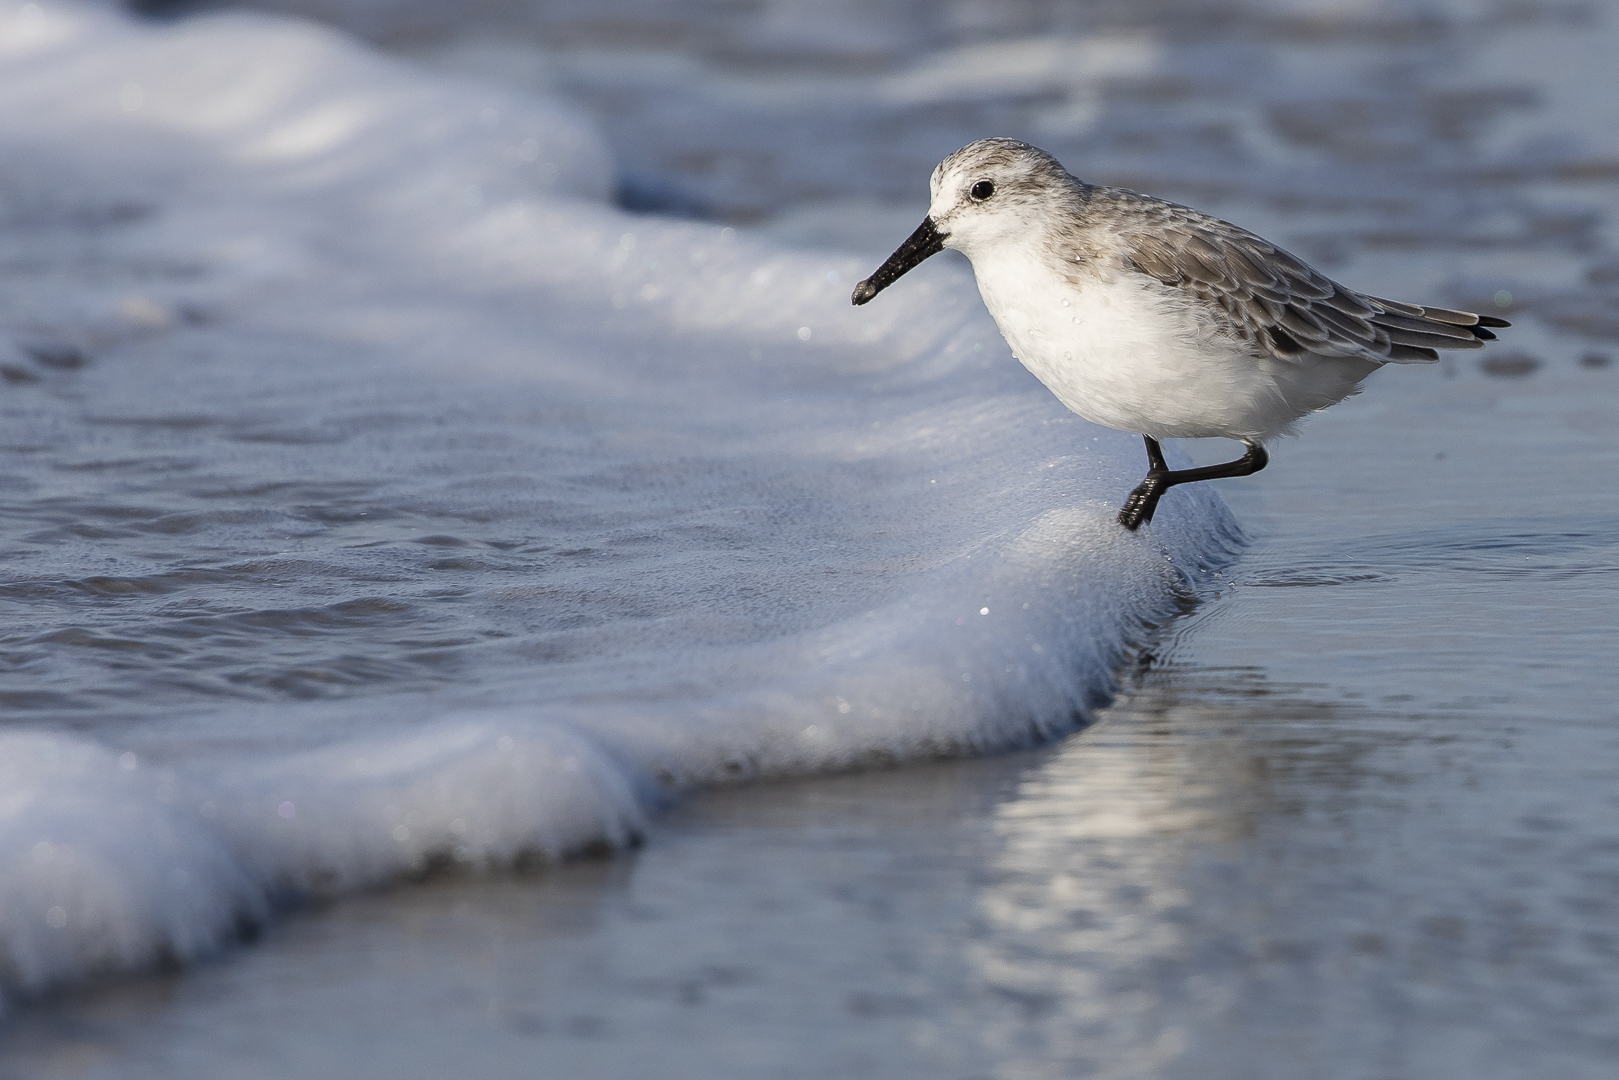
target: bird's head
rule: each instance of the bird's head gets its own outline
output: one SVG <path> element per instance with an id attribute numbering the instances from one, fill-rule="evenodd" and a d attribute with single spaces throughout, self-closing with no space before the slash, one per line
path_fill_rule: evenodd
<path id="1" fill-rule="evenodd" d="M 946 247 L 959 249 L 969 256 L 992 245 L 1017 242 L 1040 234 L 1041 220 L 1060 207 L 1066 196 L 1083 188 L 1049 153 L 1025 143 L 1000 137 L 975 141 L 943 160 L 932 173 L 930 211 L 922 224 L 872 276 L 857 285 L 851 301 L 863 305 L 917 264 Z"/>

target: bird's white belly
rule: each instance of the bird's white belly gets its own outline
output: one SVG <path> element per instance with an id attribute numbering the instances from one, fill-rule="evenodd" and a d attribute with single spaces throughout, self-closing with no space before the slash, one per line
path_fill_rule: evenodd
<path id="1" fill-rule="evenodd" d="M 1284 385 L 1304 374 L 1303 366 L 1261 355 L 1218 329 L 1211 317 L 1200 315 L 1193 300 L 1151 279 L 1125 270 L 1104 276 L 1081 270 L 1079 285 L 1064 279 L 1037 256 L 1015 251 L 1013 258 L 973 260 L 982 297 L 1016 357 L 1072 411 L 1100 425 L 1162 438 L 1268 438 L 1282 432 L 1301 415 L 1331 402 L 1304 402 Z M 1366 372 L 1360 371 L 1332 400 L 1346 395 Z"/>

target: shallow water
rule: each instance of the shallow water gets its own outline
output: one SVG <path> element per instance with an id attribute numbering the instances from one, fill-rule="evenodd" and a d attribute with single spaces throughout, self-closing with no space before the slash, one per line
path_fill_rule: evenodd
<path id="1" fill-rule="evenodd" d="M 1048 750 L 988 760 L 741 788 L 700 796 L 655 823 L 644 850 L 535 875 L 488 882 L 445 880 L 299 917 L 242 953 L 184 976 L 121 986 L 20 1015 L 7 1044 L 14 1075 L 490 1075 L 536 1067 L 543 1075 L 850 1076 L 1601 1077 L 1618 1061 L 1619 954 L 1619 741 L 1613 672 L 1598 661 L 1619 620 L 1607 580 L 1619 569 L 1611 494 L 1572 510 L 1514 462 L 1517 436 L 1611 469 L 1616 450 L 1608 433 L 1558 421 L 1604 392 L 1611 375 L 1572 370 L 1513 385 L 1512 406 L 1480 468 L 1443 472 L 1470 410 L 1393 441 L 1455 394 L 1454 382 L 1421 376 L 1393 403 L 1365 397 L 1319 420 L 1260 483 L 1229 482 L 1225 494 L 1259 537 L 1228 593 L 1177 625 L 1132 689 L 1093 727 Z M 1498 391 L 1479 381 L 1477 407 Z"/>
<path id="2" fill-rule="evenodd" d="M 1086 173 L 1187 199 L 1282 239 L 1354 285 L 1395 297 L 1496 305 L 1518 322 L 1499 348 L 1428 369 L 1390 369 L 1279 449 L 1265 474 L 1220 488 L 1254 542 L 1219 596 L 1173 626 L 1099 723 L 1054 747 L 1017 756 L 714 791 L 655 820 L 642 850 L 531 876 L 443 880 L 305 913 L 247 948 L 179 976 L 139 980 L 27 1009 L 10 1022 L 3 1066 L 16 1076 L 389 1075 L 541 1075 L 1365 1077 L 1610 1076 L 1619 1057 L 1619 723 L 1611 652 L 1619 600 L 1619 370 L 1611 327 L 1615 155 L 1606 63 L 1617 28 L 1604 11 L 1563 7 L 1243 8 L 1232 21 L 1187 21 L 1177 5 L 1074 15 L 1068 9 L 895 6 L 804 46 L 791 69 L 808 87 L 759 64 L 797 36 L 788 17 L 721 50 L 701 34 L 648 49 L 646 27 L 602 17 L 529 67 L 598 111 L 636 199 L 747 223 L 798 244 L 837 239 L 878 257 L 909 230 L 930 161 L 990 125 L 1099 165 Z M 468 668 L 418 659 L 436 647 L 475 657 L 476 648 L 400 637 L 385 674 L 342 666 L 347 619 L 384 642 L 396 612 L 285 604 L 275 669 L 310 674 L 267 684 L 245 658 L 222 693 L 343 697 L 373 678 L 456 682 Z M 354 6 L 351 23 L 437 66 L 464 65 L 488 45 L 361 21 L 388 8 Z M 387 571 L 428 579 L 469 540 L 452 516 L 418 524 L 421 552 Z M 787 122 L 823 101 L 830 81 L 860 125 L 830 152 Z M 1098 49 L 1116 66 L 1080 82 L 1030 57 Z M 103 527 L 163 538 L 163 516 L 107 512 Z M 368 508 L 368 494 L 317 487 L 305 502 Z M 197 692 L 157 655 L 143 671 L 169 671 L 150 693 Z M 749 173 L 722 152 L 730 139 L 765 158 Z M 480 567 L 538 555 L 481 544 Z M 608 63 L 628 40 L 665 63 Z M 279 579 L 319 593 L 318 577 L 278 565 Z M 112 574 L 82 581 L 86 598 L 121 588 Z M 421 594 L 407 621 L 455 598 Z M 847 43 L 874 40 L 887 51 L 853 56 Z M 846 197 L 851 169 L 875 191 Z"/>

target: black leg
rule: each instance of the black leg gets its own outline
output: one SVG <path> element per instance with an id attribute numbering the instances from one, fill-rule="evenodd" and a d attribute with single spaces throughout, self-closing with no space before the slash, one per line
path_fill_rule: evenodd
<path id="1" fill-rule="evenodd" d="M 1170 488 L 1182 484 L 1220 478 L 1246 476 L 1262 470 L 1268 463 L 1268 454 L 1261 445 L 1250 443 L 1242 458 L 1230 462 L 1178 471 L 1169 470 L 1164 460 L 1160 444 L 1150 436 L 1144 436 L 1149 462 L 1149 471 L 1145 479 L 1133 490 L 1119 514 L 1119 523 L 1133 532 L 1142 523 L 1151 521 L 1162 494 Z"/>
<path id="2" fill-rule="evenodd" d="M 1143 436 L 1149 460 L 1149 470 L 1155 472 L 1166 473 L 1170 472 L 1164 459 L 1160 443 L 1156 440 L 1149 436 Z"/>

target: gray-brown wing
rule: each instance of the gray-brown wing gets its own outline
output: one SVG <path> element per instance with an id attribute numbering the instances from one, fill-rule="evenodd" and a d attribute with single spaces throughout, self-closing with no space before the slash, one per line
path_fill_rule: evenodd
<path id="1" fill-rule="evenodd" d="M 1473 313 L 1392 301 L 1362 294 L 1339 285 L 1284 250 L 1236 226 L 1190 209 L 1135 195 L 1125 202 L 1119 235 L 1125 242 L 1127 261 L 1137 269 L 1209 303 L 1222 313 L 1231 333 L 1284 359 L 1301 360 L 1310 355 L 1355 356 L 1382 362 L 1415 363 L 1437 361 L 1439 349 L 1476 349 L 1496 336 L 1488 328 L 1509 326 L 1505 320 Z"/>

